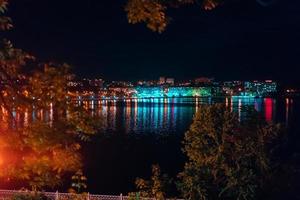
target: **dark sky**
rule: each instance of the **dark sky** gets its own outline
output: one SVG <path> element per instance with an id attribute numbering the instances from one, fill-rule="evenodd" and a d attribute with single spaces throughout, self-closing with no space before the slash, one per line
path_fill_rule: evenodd
<path id="1" fill-rule="evenodd" d="M 13 18 L 15 29 L 9 33 L 9 36 L 17 46 L 33 54 L 42 61 L 51 61 L 66 62 L 72 65 L 76 73 L 82 76 L 101 77 L 105 79 L 118 80 L 155 79 L 161 75 L 184 79 L 200 76 L 212 76 L 220 80 L 237 79 L 276 79 L 286 81 L 299 81 L 300 55 L 300 0 L 278 0 L 268 6 L 262 6 L 254 0 L 242 0 L 236 3 L 226 4 L 211 12 L 206 12 L 195 6 L 169 10 L 172 20 L 164 34 L 153 33 L 143 25 L 128 25 L 124 8 L 125 0 L 11 0 L 9 15 Z"/>

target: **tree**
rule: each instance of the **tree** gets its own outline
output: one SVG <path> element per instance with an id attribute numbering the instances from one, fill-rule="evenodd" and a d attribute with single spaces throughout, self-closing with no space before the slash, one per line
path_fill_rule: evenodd
<path id="1" fill-rule="evenodd" d="M 127 16 L 129 23 L 134 24 L 141 23 L 145 23 L 150 30 L 161 33 L 165 30 L 171 18 L 167 15 L 167 9 L 171 7 L 174 8 L 181 7 L 187 5 L 196 5 L 203 8 L 205 10 L 211 10 L 215 8 L 223 3 L 232 2 L 236 2 L 233 0 L 128 0 L 128 1 L 125 7 L 125 11 L 127 12 Z M 256 0 L 259 4 L 263 6 L 267 6 L 275 2 L 277 0 Z"/>
<path id="2" fill-rule="evenodd" d="M 183 171 L 178 175 L 181 181 L 179 187 L 185 199 L 195 200 L 216 199 L 238 199 L 242 200 L 251 199 L 256 199 L 271 174 L 272 168 L 271 162 L 273 146 L 271 144 L 280 132 L 280 125 L 268 124 L 258 116 L 256 112 L 252 110 L 248 110 L 249 117 L 243 122 L 239 122 L 237 116 L 233 113 L 229 111 L 222 105 L 218 105 L 202 106 L 196 115 L 193 123 L 185 135 L 184 144 L 184 151 L 188 158 Z"/>
<path id="3" fill-rule="evenodd" d="M 132 199 L 139 198 L 153 198 L 157 200 L 162 200 L 166 199 L 166 195 L 167 189 L 171 183 L 171 181 L 166 174 L 161 175 L 161 171 L 159 166 L 157 165 L 153 165 L 152 168 L 152 176 L 150 180 L 140 179 L 142 178 L 137 178 L 135 182 L 138 192 L 128 194 Z"/>
<path id="4" fill-rule="evenodd" d="M 94 134 L 97 130 L 95 119 L 92 119 L 84 109 L 71 103 L 68 97 L 67 83 L 68 79 L 71 75 L 68 64 L 54 64 L 52 63 L 41 65 L 34 62 L 34 57 L 19 49 L 14 48 L 10 41 L 3 38 L 0 49 L 0 160 L 0 177 L 1 181 L 12 181 L 16 180 L 25 182 L 24 186 L 28 185 L 36 189 L 40 189 L 46 187 L 54 187 L 61 183 L 64 177 L 68 174 L 75 173 L 80 170 L 82 166 L 80 152 L 80 141 L 88 139 L 90 135 Z M 5 12 L 8 4 L 8 0 L 0 0 L 0 26 L 1 30 L 8 30 L 12 27 L 10 18 L 5 16 Z M 28 66 L 29 61 L 33 67 Z"/>
<path id="5" fill-rule="evenodd" d="M 125 10 L 127 12 L 127 16 L 129 23 L 135 24 L 140 22 L 146 23 L 147 27 L 153 31 L 162 32 L 165 30 L 170 19 L 166 14 L 167 7 L 176 7 L 181 6 L 187 4 L 194 4 L 199 1 L 193 0 L 128 0 Z M 219 0 L 203 0 L 202 2 L 205 9 L 211 9 L 215 7 L 219 4 Z"/>
<path id="6" fill-rule="evenodd" d="M 70 194 L 71 193 L 79 194 L 84 192 L 84 191 L 87 187 L 87 178 L 84 176 L 82 171 L 77 171 L 75 175 L 73 175 L 71 179 L 72 179 L 72 186 L 69 190 Z"/>

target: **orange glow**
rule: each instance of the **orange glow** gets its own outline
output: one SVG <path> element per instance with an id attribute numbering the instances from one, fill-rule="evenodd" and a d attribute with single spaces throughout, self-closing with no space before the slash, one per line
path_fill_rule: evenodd
<path id="1" fill-rule="evenodd" d="M 0 167 L 3 163 L 3 159 L 1 155 L 0 156 Z"/>
<path id="2" fill-rule="evenodd" d="M 227 107 L 228 109 L 229 103 L 229 101 L 227 97 L 225 100 L 226 109 Z"/>

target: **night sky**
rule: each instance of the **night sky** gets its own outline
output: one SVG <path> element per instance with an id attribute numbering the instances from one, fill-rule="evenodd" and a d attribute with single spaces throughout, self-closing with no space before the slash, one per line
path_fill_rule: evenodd
<path id="1" fill-rule="evenodd" d="M 154 33 L 143 25 L 128 25 L 124 6 L 125 0 L 11 0 L 9 15 L 13 18 L 15 29 L 7 35 L 15 45 L 36 56 L 41 62 L 52 61 L 70 63 L 78 75 L 84 77 L 100 77 L 105 79 L 114 80 L 156 79 L 160 76 L 167 76 L 179 79 L 187 79 L 202 76 L 210 76 L 220 80 L 241 79 L 275 79 L 287 82 L 295 82 L 299 80 L 300 56 L 300 0 L 278 0 L 267 6 L 262 6 L 254 0 L 244 0 L 234 3 L 226 4 L 211 12 L 202 11 L 199 6 L 193 6 L 168 10 L 172 20 L 166 31 L 162 34 Z"/>

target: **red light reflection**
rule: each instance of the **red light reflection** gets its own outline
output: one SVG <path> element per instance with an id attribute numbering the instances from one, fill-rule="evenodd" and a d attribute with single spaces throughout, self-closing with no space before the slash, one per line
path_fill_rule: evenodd
<path id="1" fill-rule="evenodd" d="M 271 122 L 272 121 L 273 111 L 273 100 L 270 98 L 266 98 L 265 101 L 265 118 L 267 122 Z"/>

